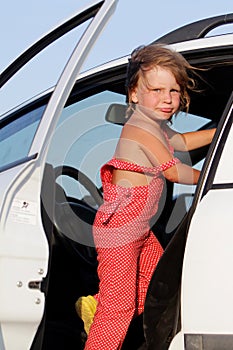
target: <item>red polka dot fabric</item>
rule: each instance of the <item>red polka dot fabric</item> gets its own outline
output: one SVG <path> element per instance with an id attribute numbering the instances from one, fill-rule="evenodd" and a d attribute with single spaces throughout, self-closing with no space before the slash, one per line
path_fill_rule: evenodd
<path id="1" fill-rule="evenodd" d="M 150 220 L 157 212 L 159 200 L 163 189 L 164 181 L 162 172 L 176 164 L 179 160 L 174 158 L 168 162 L 157 167 L 148 168 L 114 158 L 101 168 L 101 176 L 104 194 L 104 202 L 97 212 L 93 228 L 93 233 L 98 255 L 99 292 L 95 296 L 98 302 L 94 320 L 84 350 L 115 350 L 120 349 L 125 337 L 132 318 L 143 312 L 144 305 L 147 289 L 154 270 L 163 252 L 162 247 L 151 230 L 149 224 Z M 149 185 L 126 188 L 111 183 L 113 168 L 139 172 L 154 175 Z"/>

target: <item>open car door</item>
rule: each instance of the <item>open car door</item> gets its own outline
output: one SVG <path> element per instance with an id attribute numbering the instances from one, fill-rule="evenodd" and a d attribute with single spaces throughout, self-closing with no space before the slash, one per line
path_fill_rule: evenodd
<path id="1" fill-rule="evenodd" d="M 0 169 L 0 278 L 1 282 L 0 291 L 0 350 L 23 350 L 30 349 L 43 316 L 44 310 L 46 288 L 42 287 L 46 278 L 48 279 L 49 243 L 43 226 L 41 208 L 41 189 L 47 151 L 54 128 L 82 66 L 91 48 L 116 6 L 117 0 L 106 0 L 97 2 L 54 30 L 39 41 L 24 53 L 3 72 L 0 77 L 0 83 L 1 87 L 30 59 L 54 41 L 75 27 L 91 19 L 69 60 L 46 106 L 40 110 L 40 117 L 33 121 L 28 118 L 11 120 L 5 119 L 1 120 L 0 137 L 1 144 Z M 36 120 L 36 125 L 28 147 L 28 151 L 22 156 L 17 157 L 9 162 L 5 161 L 12 149 L 20 147 L 22 143 L 17 144 L 17 136 L 25 126 L 30 129 Z"/>

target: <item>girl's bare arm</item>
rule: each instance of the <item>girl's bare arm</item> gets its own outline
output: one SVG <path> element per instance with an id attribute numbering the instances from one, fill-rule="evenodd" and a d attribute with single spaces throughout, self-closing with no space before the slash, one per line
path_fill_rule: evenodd
<path id="1" fill-rule="evenodd" d="M 167 133 L 168 131 L 170 141 L 175 150 L 180 151 L 190 151 L 210 144 L 212 140 L 216 130 L 215 128 L 213 129 L 197 131 L 184 133 L 184 134 L 177 133 L 169 128 L 168 129 Z"/>

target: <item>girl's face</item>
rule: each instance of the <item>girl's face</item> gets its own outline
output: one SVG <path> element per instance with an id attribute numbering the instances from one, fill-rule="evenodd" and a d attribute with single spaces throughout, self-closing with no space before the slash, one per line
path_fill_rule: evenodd
<path id="1" fill-rule="evenodd" d="M 132 102 L 137 104 L 156 113 L 158 119 L 169 120 L 174 113 L 176 113 L 179 108 L 180 102 L 180 87 L 177 83 L 175 78 L 171 71 L 158 66 L 145 72 L 145 79 L 140 77 L 136 88 L 132 91 L 131 96 Z"/>

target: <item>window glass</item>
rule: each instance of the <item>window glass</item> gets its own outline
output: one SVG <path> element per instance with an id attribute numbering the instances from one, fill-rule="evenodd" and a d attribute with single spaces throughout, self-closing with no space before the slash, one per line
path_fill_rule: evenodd
<path id="1" fill-rule="evenodd" d="M 172 120 L 172 124 L 171 127 L 178 132 L 182 132 L 180 133 L 196 130 L 202 127 L 210 122 L 210 119 L 204 118 L 200 116 L 195 115 L 190 113 L 180 112 L 177 116 L 173 116 Z"/>
<path id="2" fill-rule="evenodd" d="M 203 127 L 209 123 L 210 121 L 209 119 L 198 116 L 188 113 L 181 112 L 176 116 L 173 117 L 171 127 L 178 132 L 182 133 L 197 130 Z M 188 210 L 191 205 L 196 186 L 185 185 L 179 184 L 174 184 L 174 190 L 173 195 L 174 199 L 180 195 L 180 194 L 185 193 L 187 194 L 187 198 L 185 200 L 186 205 Z M 190 159 L 190 165 L 194 166 L 197 169 L 201 170 L 204 160 L 203 158 L 203 160 L 199 162 L 196 164 L 192 164 Z"/>
<path id="3" fill-rule="evenodd" d="M 100 174 L 100 167 L 108 160 L 112 157 L 122 128 L 121 126 L 108 122 L 105 118 L 106 112 L 110 104 L 115 103 L 124 103 L 125 99 L 124 95 L 119 94 L 108 91 L 104 91 L 72 105 L 64 108 L 54 135 L 50 144 L 47 161 L 55 167 L 62 165 L 72 166 L 85 174 L 98 188 L 101 187 Z M 58 181 L 65 190 L 67 195 L 73 197 L 81 199 L 89 194 L 77 181 L 65 176 L 61 176 Z"/>
<path id="4" fill-rule="evenodd" d="M 192 204 L 196 187 L 197 186 L 191 185 L 187 185 L 174 183 L 173 190 L 173 198 L 174 206 L 170 217 L 168 221 L 165 229 L 165 233 L 169 233 L 173 231 L 178 225 L 181 221 L 187 211 L 188 211 Z M 172 118 L 172 123 L 171 127 L 178 132 L 182 133 L 197 130 L 207 125 L 210 121 L 209 119 L 198 116 L 188 113 L 182 112 Z M 204 158 L 196 164 L 193 164 L 187 152 L 186 158 L 190 166 L 192 166 L 197 169 L 201 170 L 202 166 L 203 166 Z"/>
<path id="5" fill-rule="evenodd" d="M 214 184 L 229 184 L 231 185 L 233 181 L 233 165 L 232 156 L 233 134 L 233 124 L 228 130 L 227 127 L 225 133 L 229 132 L 226 138 L 226 140 L 225 141 L 222 135 L 222 137 L 219 148 L 220 148 L 220 152 L 218 154 L 220 157 L 218 165 L 216 169 L 216 173 L 214 177 Z M 230 107 L 229 111 L 225 110 L 227 115 L 225 121 L 228 117 L 232 124 L 233 118 L 233 102 Z M 228 125 L 230 126 L 230 122 Z M 222 147 L 222 151 L 221 153 L 221 149 Z M 223 127 L 222 130 L 223 132 Z"/>
<path id="6" fill-rule="evenodd" d="M 4 120 L 1 121 L 0 127 L 0 168 L 5 166 L 11 163 L 16 162 L 23 158 L 27 156 L 29 151 L 35 134 L 44 110 L 46 106 L 42 106 L 38 108 L 23 115 L 16 119 L 15 119 L 3 126 L 1 126 L 4 122 Z"/>
<path id="7" fill-rule="evenodd" d="M 29 61 L 1 88 L 0 103 L 0 115 L 5 113 L 16 106 L 17 106 L 46 90 L 50 88 L 56 84 L 67 61 L 79 39 L 85 29 L 89 23 L 89 21 L 81 25 L 61 37 L 44 49 Z"/>

